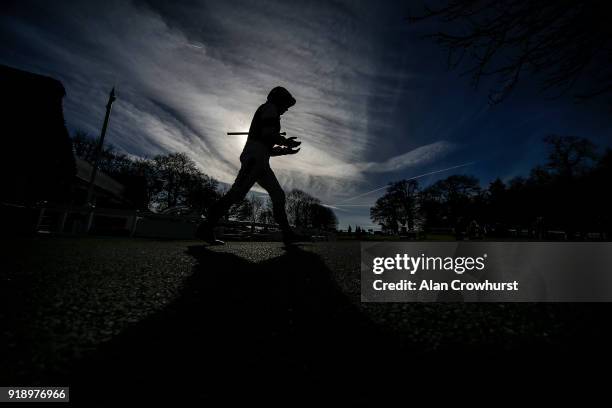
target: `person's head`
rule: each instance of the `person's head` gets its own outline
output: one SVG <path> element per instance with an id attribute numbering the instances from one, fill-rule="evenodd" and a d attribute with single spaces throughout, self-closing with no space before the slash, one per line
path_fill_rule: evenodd
<path id="1" fill-rule="evenodd" d="M 280 116 L 296 103 L 295 98 L 283 87 L 278 86 L 272 89 L 268 95 L 267 101 L 272 103 L 278 107 Z"/>

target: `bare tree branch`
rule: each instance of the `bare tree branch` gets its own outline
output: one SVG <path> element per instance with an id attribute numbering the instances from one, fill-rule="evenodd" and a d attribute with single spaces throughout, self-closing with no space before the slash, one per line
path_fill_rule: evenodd
<path id="1" fill-rule="evenodd" d="M 525 71 L 539 76 L 543 92 L 558 88 L 559 96 L 571 92 L 583 99 L 612 94 L 612 25 L 608 23 L 607 2 L 594 0 L 560 0 L 556 1 L 516 0 L 449 0 L 446 5 L 438 8 L 425 7 L 421 15 L 408 17 L 410 22 L 417 23 L 426 20 L 439 20 L 445 29 L 426 36 L 448 49 L 448 65 L 452 68 L 468 65 L 461 75 L 470 75 L 472 86 L 477 87 L 484 77 L 495 76 L 499 86 L 490 90 L 489 101 L 497 104 L 510 94 Z"/>

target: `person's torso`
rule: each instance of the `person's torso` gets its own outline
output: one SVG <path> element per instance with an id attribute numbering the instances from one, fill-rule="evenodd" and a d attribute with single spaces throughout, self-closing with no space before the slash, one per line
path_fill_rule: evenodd
<path id="1" fill-rule="evenodd" d="M 264 138 L 263 131 L 262 133 L 264 127 L 271 127 L 275 133 L 280 133 L 280 116 L 275 105 L 269 102 L 266 102 L 259 107 L 255 113 L 250 126 L 247 142 L 258 142 L 264 144 L 270 151 L 275 143 L 270 138 Z"/>

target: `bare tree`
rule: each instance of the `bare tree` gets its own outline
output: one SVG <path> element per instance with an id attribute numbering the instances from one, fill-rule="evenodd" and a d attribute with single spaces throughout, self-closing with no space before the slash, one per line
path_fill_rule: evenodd
<path id="1" fill-rule="evenodd" d="M 204 212 L 217 197 L 217 181 L 202 173 L 198 168 L 195 162 L 184 153 L 173 153 L 164 155 L 157 155 L 151 161 L 153 169 L 153 195 L 152 200 L 154 208 L 162 210 L 180 205 L 185 205 Z"/>
<path id="2" fill-rule="evenodd" d="M 550 148 L 547 167 L 560 176 L 570 178 L 585 172 L 597 158 L 596 149 L 593 143 L 587 139 L 571 136 L 565 136 L 551 135 L 544 138 L 544 142 L 548 144 Z"/>
<path id="3" fill-rule="evenodd" d="M 254 230 L 255 228 L 255 223 L 262 222 L 263 214 L 265 210 L 264 206 L 264 202 L 262 198 L 256 195 L 252 194 L 251 196 L 246 198 L 241 202 L 236 210 L 236 218 L 242 221 L 249 221 L 251 224 L 251 229 Z"/>
<path id="4" fill-rule="evenodd" d="M 261 213 L 260 218 L 261 218 L 261 222 L 267 224 L 271 224 L 275 223 L 275 221 L 273 213 L 273 205 L 271 200 L 268 196 L 265 200 Z"/>
<path id="5" fill-rule="evenodd" d="M 322 205 L 320 200 L 301 190 L 295 189 L 287 194 L 286 206 L 289 222 L 297 227 L 310 228 L 314 228 L 324 230 L 336 230 L 338 222 L 336 215 L 331 209 Z"/>
<path id="6" fill-rule="evenodd" d="M 312 208 L 311 212 L 312 216 L 312 227 L 322 230 L 327 231 L 336 231 L 338 224 L 338 220 L 335 214 L 331 208 L 315 203 Z"/>
<path id="7" fill-rule="evenodd" d="M 401 180 L 389 184 L 385 194 L 377 200 L 375 205 L 370 209 L 370 216 L 373 221 L 378 223 L 386 229 L 398 233 L 398 225 L 407 226 L 409 230 L 414 230 L 418 215 L 418 197 L 419 189 L 417 180 Z"/>
<path id="8" fill-rule="evenodd" d="M 293 189 L 287 194 L 286 203 L 286 208 L 289 222 L 297 227 L 309 227 L 312 223 L 312 212 L 314 204 L 320 204 L 320 200 L 303 191 L 297 189 Z"/>
<path id="9" fill-rule="evenodd" d="M 453 0 L 438 8 L 427 8 L 420 15 L 408 18 L 413 22 L 425 20 L 441 20 L 444 30 L 428 35 L 447 48 L 449 66 L 455 68 L 465 63 L 468 67 L 464 73 L 471 75 L 472 85 L 477 86 L 485 76 L 497 77 L 498 85 L 490 91 L 489 99 L 492 104 L 502 101 L 513 89 L 520 79 L 529 72 L 540 75 L 543 90 L 556 89 L 562 94 L 571 91 L 579 99 L 612 94 L 612 26 L 609 22 L 608 3 L 604 1 L 582 0 L 535 1 L 531 0 Z"/>

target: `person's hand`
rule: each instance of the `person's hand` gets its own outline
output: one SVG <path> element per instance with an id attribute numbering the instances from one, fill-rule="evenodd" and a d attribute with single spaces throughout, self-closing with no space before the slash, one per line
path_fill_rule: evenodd
<path id="1" fill-rule="evenodd" d="M 299 148 L 297 149 L 288 148 L 288 147 L 275 146 L 272 150 L 271 156 L 275 156 L 292 155 L 297 153 L 301 150 Z"/>
<path id="2" fill-rule="evenodd" d="M 290 138 L 285 138 L 284 143 L 285 141 L 285 146 L 289 147 L 290 148 L 294 148 L 300 145 L 301 143 L 302 142 L 295 140 L 298 138 L 296 137 L 288 137 Z"/>

